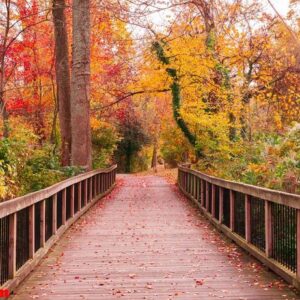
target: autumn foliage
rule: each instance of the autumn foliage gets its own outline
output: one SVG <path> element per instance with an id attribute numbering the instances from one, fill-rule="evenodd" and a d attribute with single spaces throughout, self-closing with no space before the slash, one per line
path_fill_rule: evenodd
<path id="1" fill-rule="evenodd" d="M 167 166 L 175 166 L 179 162 L 189 160 L 200 170 L 221 177 L 293 192 L 299 192 L 300 164 L 300 90 L 300 50 L 299 1 L 291 1 L 289 11 L 284 24 L 278 16 L 261 5 L 259 1 L 218 1 L 197 0 L 193 1 L 180 1 L 158 2 L 156 8 L 146 1 L 143 7 L 133 2 L 121 1 L 90 2 L 91 21 L 89 126 L 91 132 L 93 167 L 102 167 L 113 162 L 120 162 L 120 171 L 141 171 L 151 167 L 151 162 L 163 163 Z M 29 1 L 19 0 L 14 2 L 7 0 L 1 8 L 0 39 L 0 96 L 1 125 L 0 156 L 0 199 L 6 199 L 41 188 L 82 171 L 81 166 L 69 164 L 61 165 L 62 145 L 55 59 L 55 45 L 52 9 L 52 3 L 38 0 Z M 69 62 L 72 67 L 72 2 L 67 1 L 64 8 L 68 37 Z M 155 15 L 160 11 L 167 15 L 158 21 Z"/>

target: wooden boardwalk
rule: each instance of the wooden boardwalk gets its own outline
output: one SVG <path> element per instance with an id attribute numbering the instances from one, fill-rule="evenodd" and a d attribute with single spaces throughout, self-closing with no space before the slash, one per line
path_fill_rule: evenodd
<path id="1" fill-rule="evenodd" d="M 134 299 L 231 299 L 300 299 L 290 288 L 275 275 L 267 270 L 259 263 L 245 254 L 215 231 L 193 205 L 178 193 L 176 188 L 161 178 L 152 176 L 143 177 L 131 176 L 119 176 L 118 186 L 113 193 L 98 203 L 75 224 L 52 249 L 49 254 L 21 285 L 11 298 L 15 300 L 40 299 Z"/>

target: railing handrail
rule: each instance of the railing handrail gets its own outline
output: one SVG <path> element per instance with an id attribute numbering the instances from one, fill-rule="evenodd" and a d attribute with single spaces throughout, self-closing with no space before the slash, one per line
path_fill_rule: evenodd
<path id="1" fill-rule="evenodd" d="M 99 169 L 87 172 L 67 179 L 57 183 L 53 185 L 38 191 L 27 194 L 26 195 L 11 199 L 0 203 L 0 218 L 2 218 L 21 210 L 42 200 L 50 197 L 54 195 L 60 191 L 72 185 L 82 181 L 95 175 L 104 173 L 108 173 L 117 168 L 117 165 L 114 165 L 108 168 Z"/>
<path id="2" fill-rule="evenodd" d="M 206 181 L 215 185 L 228 189 L 247 194 L 251 196 L 259 198 L 280 204 L 281 204 L 298 209 L 300 209 L 300 195 L 285 192 L 257 186 L 252 185 L 240 182 L 232 181 L 220 178 L 206 174 L 196 170 L 191 169 L 182 165 L 183 164 L 178 164 L 178 169 L 193 174 Z"/>

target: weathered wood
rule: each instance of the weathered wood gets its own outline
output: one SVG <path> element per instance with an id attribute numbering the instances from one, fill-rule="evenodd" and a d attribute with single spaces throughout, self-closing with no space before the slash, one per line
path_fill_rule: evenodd
<path id="1" fill-rule="evenodd" d="M 33 258 L 35 251 L 35 206 L 33 205 L 29 207 L 29 258 Z"/>
<path id="2" fill-rule="evenodd" d="M 235 209 L 234 211 L 235 203 L 235 195 L 233 191 L 231 189 L 230 191 L 230 228 L 233 232 L 235 230 L 234 225 L 235 227 Z"/>
<path id="3" fill-rule="evenodd" d="M 52 234 L 55 234 L 57 231 L 57 194 L 55 194 L 52 198 Z"/>
<path id="4" fill-rule="evenodd" d="M 74 208 L 75 196 L 74 198 L 75 192 L 75 187 L 73 184 L 70 189 L 70 198 L 71 196 L 70 203 L 70 217 L 72 218 L 74 215 Z"/>
<path id="5" fill-rule="evenodd" d="M 251 199 L 249 195 L 245 195 L 245 237 L 246 241 L 250 243 L 251 241 Z"/>
<path id="6" fill-rule="evenodd" d="M 267 270 L 254 259 L 248 256 L 242 251 L 233 250 L 237 247 L 213 230 L 208 221 L 187 201 L 179 197 L 172 187 L 163 178 L 151 177 L 124 176 L 122 184 L 115 195 L 97 204 L 76 224 L 64 236 L 52 249 L 51 252 L 29 276 L 16 292 L 16 296 L 11 300 L 30 300 L 30 297 L 45 299 L 93 299 L 102 300 L 123 298 L 132 300 L 149 299 L 184 299 L 191 300 L 234 299 L 273 300 L 299 298 L 284 283 L 282 287 L 269 287 L 270 283 L 278 282 L 279 278 Z M 147 188 L 141 188 L 145 182 Z"/>
<path id="7" fill-rule="evenodd" d="M 114 170 L 117 166 L 115 165 L 111 167 L 106 169 L 97 170 L 85 173 L 71 178 L 61 182 L 42 190 L 32 193 L 28 194 L 24 196 L 0 203 L 0 218 L 2 218 L 16 212 L 21 210 L 45 199 L 51 197 L 56 194 L 60 191 L 74 184 L 82 181 L 96 174 L 102 173 L 106 174 Z"/>
<path id="8" fill-rule="evenodd" d="M 44 199 L 40 204 L 40 246 L 43 247 L 44 247 L 45 243 L 45 233 L 46 235 L 45 226 L 46 228 L 45 223 L 46 219 L 45 218 L 45 206 L 46 202 Z"/>
<path id="9" fill-rule="evenodd" d="M 81 204 L 82 190 L 81 191 L 82 187 L 82 182 L 78 184 L 78 211 L 82 210 L 81 209 Z"/>
<path id="10" fill-rule="evenodd" d="M 201 205 L 204 206 L 204 202 L 205 188 L 204 189 L 205 185 L 205 184 L 203 180 L 201 178 Z"/>
<path id="11" fill-rule="evenodd" d="M 297 275 L 299 282 L 300 280 L 300 210 L 297 210 L 297 221 L 296 238 L 297 243 L 296 247 L 297 251 Z"/>
<path id="12" fill-rule="evenodd" d="M 221 186 L 219 189 L 219 218 L 218 220 L 220 224 L 222 223 L 223 219 L 223 204 L 224 194 L 224 190 Z"/>
<path id="13" fill-rule="evenodd" d="M 66 189 L 64 189 L 62 193 L 62 225 L 65 225 L 66 221 Z"/>
<path id="14" fill-rule="evenodd" d="M 272 219 L 271 206 L 271 202 L 267 201 L 265 201 L 265 249 L 267 258 L 272 256 L 272 248 L 273 244 L 272 237 Z"/>
<path id="15" fill-rule="evenodd" d="M 215 189 L 215 185 L 212 185 L 212 217 L 214 217 L 215 219 L 216 215 L 216 202 L 215 195 L 216 191 Z"/>
<path id="16" fill-rule="evenodd" d="M 15 276 L 16 272 L 16 249 L 17 229 L 17 215 L 16 213 L 9 215 L 9 257 L 8 270 L 9 278 L 13 278 Z"/>
<path id="17" fill-rule="evenodd" d="M 269 189 L 255 186 L 237 182 L 230 181 L 222 179 L 207 175 L 198 171 L 193 170 L 180 166 L 178 168 L 184 172 L 188 172 L 208 182 L 227 189 L 236 191 L 245 194 L 261 199 L 281 204 L 295 208 L 300 209 L 300 195 L 283 192 Z"/>
<path id="18" fill-rule="evenodd" d="M 83 182 L 84 186 L 84 206 L 86 206 L 88 202 L 88 181 L 87 179 Z"/>
<path id="19" fill-rule="evenodd" d="M 210 208 L 210 204 L 209 189 L 209 183 L 207 182 L 205 183 L 206 197 L 206 207 L 205 207 L 208 212 Z"/>
<path id="20" fill-rule="evenodd" d="M 211 216 L 201 204 L 196 203 L 202 212 L 209 221 L 219 230 L 225 234 L 229 238 L 256 258 L 273 271 L 280 276 L 289 283 L 298 289 L 300 289 L 300 283 L 299 279 L 296 274 L 290 271 L 280 264 L 274 260 L 269 258 L 267 255 L 249 243 L 244 239 L 237 234 L 233 232 L 226 226 L 222 224 L 218 221 L 210 217 Z M 182 193 L 192 200 L 194 200 L 190 196 L 185 190 L 181 188 Z M 223 190 L 224 189 L 220 188 L 220 195 L 223 194 Z M 222 197 L 220 200 L 224 198 Z M 294 298 L 297 299 L 299 298 Z"/>

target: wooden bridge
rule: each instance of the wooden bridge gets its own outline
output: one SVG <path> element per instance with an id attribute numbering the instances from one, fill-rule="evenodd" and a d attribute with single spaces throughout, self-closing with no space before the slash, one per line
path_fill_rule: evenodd
<path id="1" fill-rule="evenodd" d="M 119 175 L 116 185 L 116 166 L 108 169 L 90 172 L 70 179 L 44 190 L 0 204 L 0 291 L 7 289 L 11 292 L 11 298 L 16 300 L 37 299 L 185 299 L 300 299 L 293 286 L 299 288 L 300 255 L 299 250 L 300 196 L 292 195 L 219 179 L 183 167 L 179 167 L 178 188 L 160 177 L 150 176 Z"/>

